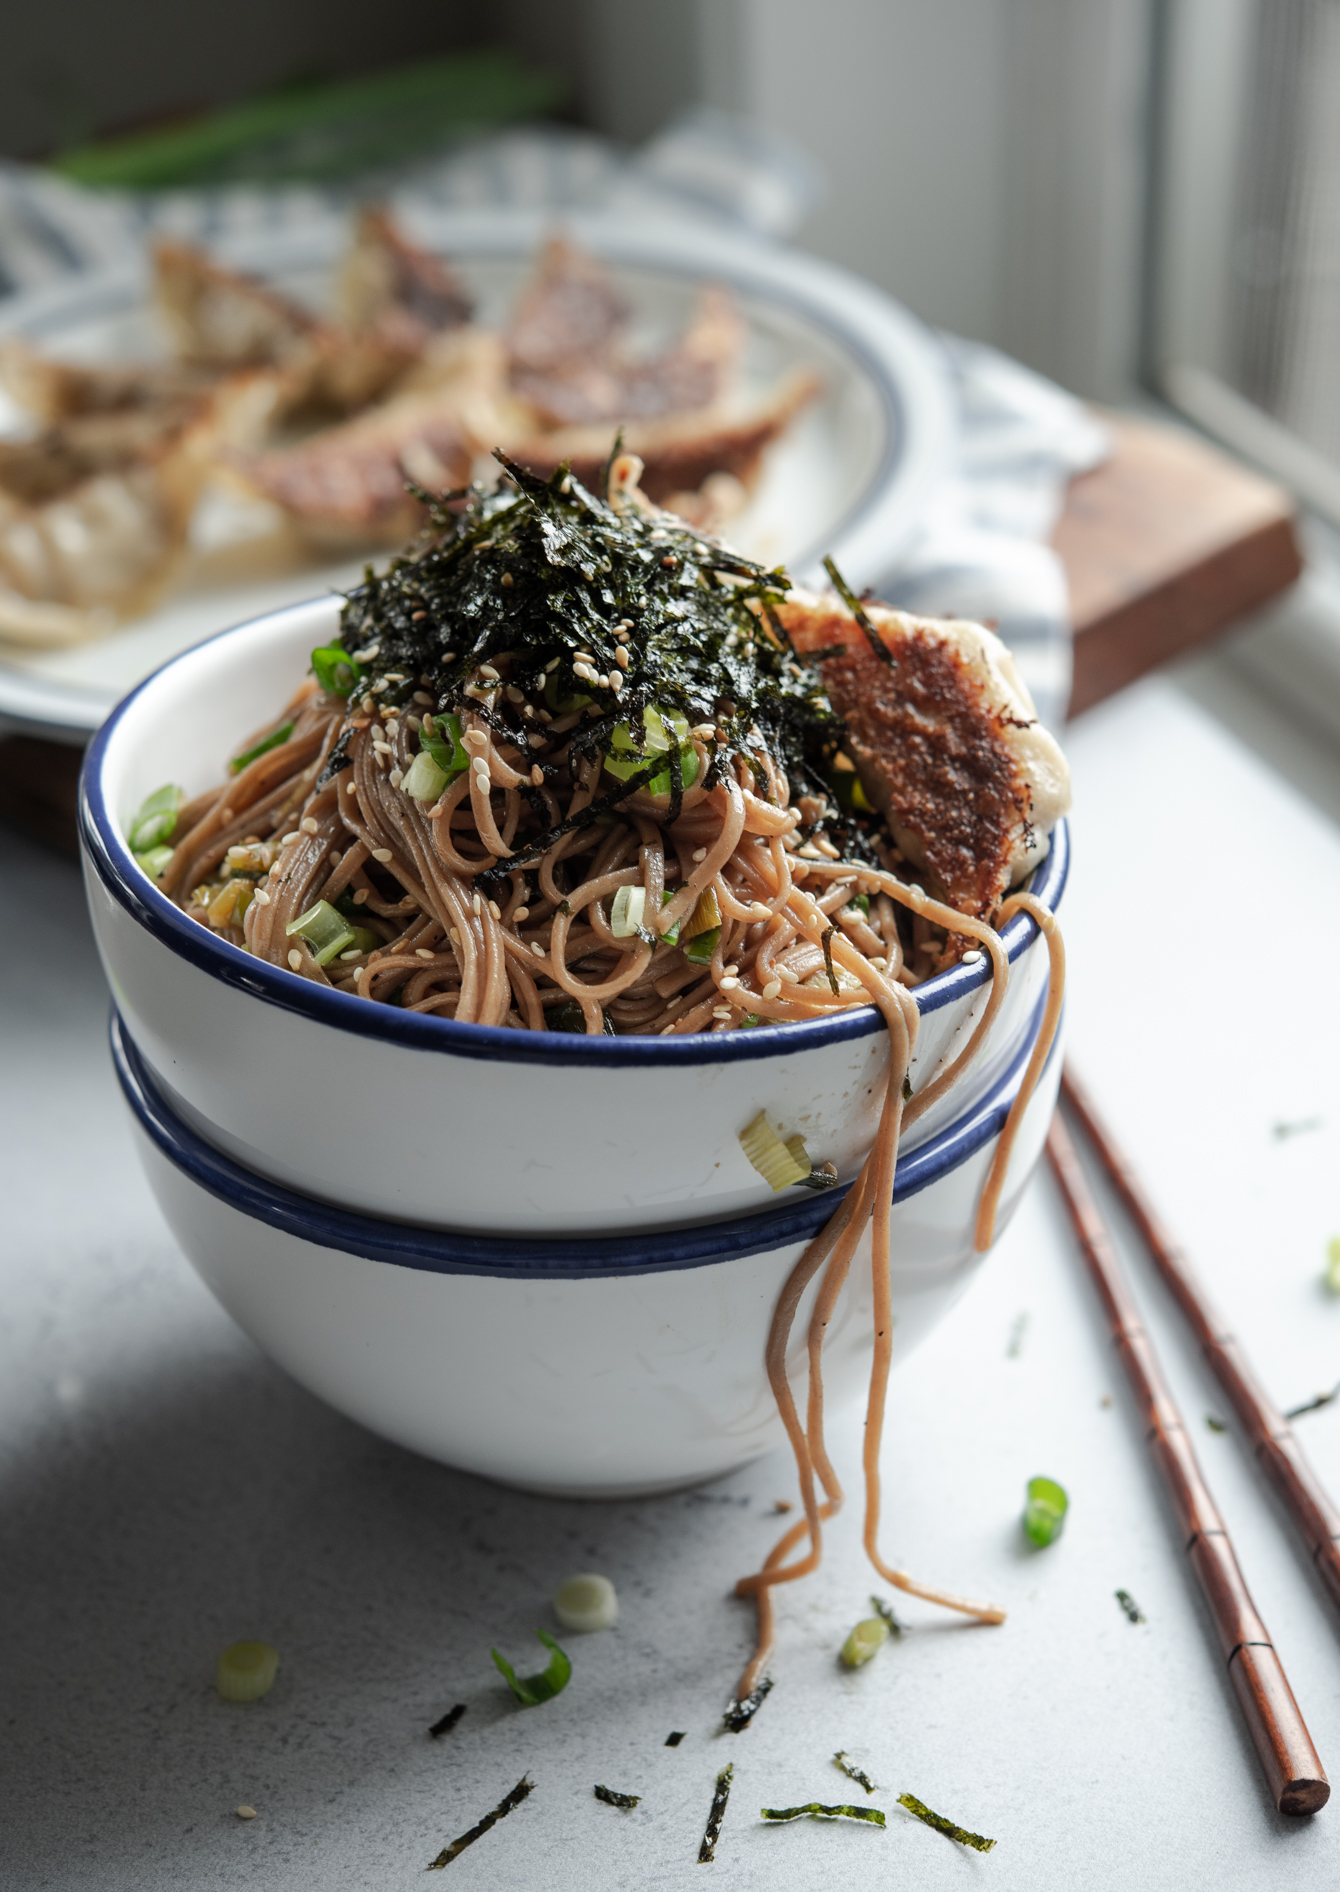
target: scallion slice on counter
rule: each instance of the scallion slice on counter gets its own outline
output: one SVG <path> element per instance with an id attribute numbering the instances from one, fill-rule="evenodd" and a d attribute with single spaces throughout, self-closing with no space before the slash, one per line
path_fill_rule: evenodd
<path id="1" fill-rule="evenodd" d="M 761 1808 L 761 1817 L 768 1822 L 784 1822 L 806 1817 L 812 1818 L 835 1819 L 841 1818 L 857 1820 L 882 1827 L 886 1825 L 884 1813 L 878 1809 L 839 1804 L 833 1805 L 811 1802 L 796 1807 L 781 1809 Z"/>
<path id="2" fill-rule="evenodd" d="M 168 784 L 151 794 L 141 806 L 130 826 L 127 838 L 132 851 L 137 854 L 148 852 L 170 841 L 175 830 L 179 811 L 184 800 L 184 792 L 179 786 Z"/>
<path id="3" fill-rule="evenodd" d="M 357 931 L 329 902 L 322 900 L 286 925 L 285 936 L 301 935 L 308 945 L 318 966 L 323 966 L 354 943 Z"/>
<path id="4" fill-rule="evenodd" d="M 769 1121 L 765 1112 L 761 1111 L 739 1135 L 739 1142 L 746 1157 L 775 1192 L 804 1181 L 810 1174 L 812 1166 L 801 1137 L 795 1136 L 784 1142 Z"/>
<path id="5" fill-rule="evenodd" d="M 361 679 L 362 673 L 358 665 L 340 643 L 314 649 L 311 654 L 311 668 L 322 688 L 329 694 L 347 698 L 353 693 Z"/>
<path id="6" fill-rule="evenodd" d="M 611 908 L 610 930 L 615 938 L 627 938 L 636 936 L 642 927 L 645 908 L 646 890 L 643 886 L 630 885 L 618 888 L 615 892 Z"/>
<path id="7" fill-rule="evenodd" d="M 1340 1235 L 1331 1238 L 1326 1249 L 1327 1262 L 1325 1279 L 1328 1289 L 1333 1293 L 1340 1294 Z"/>
<path id="8" fill-rule="evenodd" d="M 238 774 L 247 766 L 261 756 L 278 747 L 288 740 L 294 728 L 294 721 L 290 719 L 281 723 L 251 747 L 231 760 L 228 766 L 231 773 Z"/>
<path id="9" fill-rule="evenodd" d="M 889 1625 L 880 1615 L 860 1621 L 849 1634 L 840 1651 L 840 1659 L 845 1667 L 854 1669 L 869 1662 L 889 1638 Z"/>
<path id="10" fill-rule="evenodd" d="M 553 1598 L 554 1613 L 563 1629 L 581 1633 L 589 1633 L 613 1627 L 618 1618 L 618 1600 L 614 1586 L 608 1578 L 595 1573 L 583 1573 L 565 1580 Z"/>
<path id="11" fill-rule="evenodd" d="M 554 1639 L 543 1630 L 536 1630 L 537 1637 L 553 1653 L 545 1670 L 529 1677 L 518 1677 L 510 1663 L 495 1649 L 491 1649 L 492 1658 L 519 1702 L 524 1706 L 538 1705 L 554 1697 L 566 1687 L 572 1672 L 571 1662 Z"/>
<path id="12" fill-rule="evenodd" d="M 223 1699 L 236 1702 L 250 1702 L 259 1699 L 269 1692 L 275 1680 L 279 1661 L 278 1652 L 269 1644 L 258 1641 L 241 1641 L 229 1646 L 219 1655 L 216 1667 L 216 1690 Z"/>
<path id="13" fill-rule="evenodd" d="M 1040 1547 L 1048 1547 L 1061 1534 L 1068 1505 L 1068 1498 L 1064 1489 L 1053 1480 L 1043 1477 L 1035 1477 L 1027 1484 L 1027 1500 L 1023 1516 L 1023 1529 L 1031 1541 Z"/>

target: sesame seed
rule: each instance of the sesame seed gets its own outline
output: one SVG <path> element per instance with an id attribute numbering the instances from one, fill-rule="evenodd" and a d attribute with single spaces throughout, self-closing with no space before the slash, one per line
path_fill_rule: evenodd
<path id="1" fill-rule="evenodd" d="M 392 786 L 396 788 L 400 787 L 403 780 L 403 772 L 397 767 L 391 770 L 388 778 Z"/>
<path id="2" fill-rule="evenodd" d="M 417 957 L 426 960 L 430 960 L 435 956 L 431 950 L 423 948 L 419 948 L 415 950 Z"/>
<path id="3" fill-rule="evenodd" d="M 542 733 L 531 733 L 527 739 L 532 747 L 541 748 L 546 745 L 548 738 Z"/>
<path id="4" fill-rule="evenodd" d="M 615 654 L 615 660 L 617 665 L 623 670 L 627 670 L 630 660 L 630 654 L 626 648 L 620 647 Z"/>
<path id="5" fill-rule="evenodd" d="M 508 700 L 515 704 L 522 704 L 525 700 L 524 693 L 514 685 L 509 684 L 505 690 L 505 694 Z"/>
<path id="6" fill-rule="evenodd" d="M 821 839 L 815 844 L 822 855 L 832 860 L 837 860 L 841 858 L 839 849 L 826 839 Z"/>
<path id="7" fill-rule="evenodd" d="M 781 993 L 781 983 L 779 979 L 773 979 L 763 987 L 762 996 L 765 1000 L 775 1000 Z"/>
<path id="8" fill-rule="evenodd" d="M 519 925 L 529 918 L 529 907 L 523 906 L 518 908 L 512 917 L 513 923 Z"/>
<path id="9" fill-rule="evenodd" d="M 362 949 L 356 948 L 340 953 L 339 957 L 342 962 L 358 959 L 361 955 Z"/>
<path id="10" fill-rule="evenodd" d="M 479 666 L 479 675 L 491 681 L 501 681 L 500 674 L 492 664 L 484 663 Z"/>
<path id="11" fill-rule="evenodd" d="M 496 901 L 490 900 L 488 903 L 490 914 L 496 920 L 500 921 L 502 917 L 500 906 Z"/>
<path id="12" fill-rule="evenodd" d="M 383 757 L 393 755 L 394 751 L 388 743 L 374 739 L 373 744 L 374 751 L 379 757 Z"/>
<path id="13" fill-rule="evenodd" d="M 978 950 L 974 949 L 963 953 L 961 963 L 966 965 L 970 965 L 978 963 L 982 960 L 983 954 Z"/>
<path id="14" fill-rule="evenodd" d="M 302 964 L 302 956 L 300 951 L 296 949 L 292 949 L 288 953 L 287 957 L 289 966 L 295 971 L 300 969 Z"/>
<path id="15" fill-rule="evenodd" d="M 538 942 L 532 942 L 531 947 L 532 953 L 537 957 L 542 959 L 545 955 L 543 946 Z"/>
<path id="16" fill-rule="evenodd" d="M 449 931 L 449 937 L 454 946 L 459 946 L 461 942 L 461 936 L 458 928 L 452 926 Z"/>
<path id="17" fill-rule="evenodd" d="M 339 864 L 342 857 L 340 853 L 337 849 L 332 848 L 329 853 L 328 860 L 333 867 Z"/>
<path id="18" fill-rule="evenodd" d="M 705 846 L 695 851 L 690 858 L 696 863 L 700 863 L 706 859 L 708 850 Z"/>
<path id="19" fill-rule="evenodd" d="M 811 859 L 817 859 L 821 858 L 818 846 L 811 841 L 802 846 L 798 851 L 802 858 Z"/>
<path id="20" fill-rule="evenodd" d="M 392 858 L 392 850 L 387 848 L 373 849 L 370 857 L 375 861 L 382 863 L 389 862 Z"/>
<path id="21" fill-rule="evenodd" d="M 530 779 L 532 784 L 538 787 L 543 785 L 545 779 L 543 770 L 538 764 L 534 764 L 530 772 Z"/>
<path id="22" fill-rule="evenodd" d="M 719 989 L 723 991 L 729 991 L 737 988 L 739 984 L 738 978 L 729 976 L 721 979 L 719 983 Z"/>
<path id="23" fill-rule="evenodd" d="M 616 670 L 609 673 L 608 686 L 617 697 L 622 691 L 624 679 L 620 671 Z"/>
<path id="24" fill-rule="evenodd" d="M 714 1008 L 711 1015 L 714 1019 L 723 1020 L 729 1019 L 734 1015 L 731 1006 L 722 1007 Z"/>
<path id="25" fill-rule="evenodd" d="M 703 724 L 693 728 L 691 732 L 693 737 L 705 741 L 713 739 L 715 732 L 715 726 L 711 724 Z"/>
<path id="26" fill-rule="evenodd" d="M 478 891 L 474 891 L 472 898 L 472 904 L 474 913 L 478 916 L 482 913 L 482 896 Z"/>
<path id="27" fill-rule="evenodd" d="M 514 580 L 513 575 L 509 572 L 503 572 L 500 582 L 503 588 L 512 588 L 514 584 Z"/>
<path id="28" fill-rule="evenodd" d="M 255 1809 L 248 1805 L 242 1804 L 236 1808 L 236 1816 L 243 1820 L 251 1820 L 258 1817 Z"/>
<path id="29" fill-rule="evenodd" d="M 875 969 L 882 972 L 887 968 L 887 959 L 883 956 L 871 956 L 868 963 Z"/>
<path id="30" fill-rule="evenodd" d="M 421 690 L 415 692 L 413 696 L 413 701 L 422 706 L 431 709 L 433 702 L 432 696 Z"/>
<path id="31" fill-rule="evenodd" d="M 282 836 L 280 842 L 280 847 L 286 847 L 294 843 L 301 838 L 301 830 L 293 830 Z"/>
<path id="32" fill-rule="evenodd" d="M 361 981 L 367 968 L 361 965 L 355 968 L 354 975 L 354 981 L 356 985 Z"/>
<path id="33" fill-rule="evenodd" d="M 665 568 L 673 569 L 676 564 L 676 558 L 672 555 L 665 555 L 661 561 L 661 565 Z"/>
<path id="34" fill-rule="evenodd" d="M 476 756 L 473 761 L 472 766 L 474 773 L 486 784 L 490 778 L 490 766 L 486 757 Z"/>
<path id="35" fill-rule="evenodd" d="M 486 745 L 488 740 L 486 732 L 476 729 L 472 729 L 464 733 L 462 739 L 463 743 L 474 746 Z"/>
<path id="36" fill-rule="evenodd" d="M 798 983 L 799 975 L 788 966 L 780 966 L 776 967 L 778 978 L 788 983 Z"/>
<path id="37" fill-rule="evenodd" d="M 253 899 L 256 904 L 263 907 L 268 906 L 271 902 L 271 897 L 269 893 L 263 889 L 258 888 L 253 895 Z"/>

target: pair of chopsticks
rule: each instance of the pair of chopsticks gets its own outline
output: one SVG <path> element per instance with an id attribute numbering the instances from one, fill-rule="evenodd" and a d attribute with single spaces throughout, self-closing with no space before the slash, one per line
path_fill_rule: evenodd
<path id="1" fill-rule="evenodd" d="M 1320 1810 L 1330 1796 L 1329 1784 L 1279 1659 L 1254 1604 L 1124 1274 L 1059 1109 L 1048 1134 L 1047 1152 L 1147 1430 L 1147 1439 L 1185 1538 L 1185 1548 L 1213 1619 L 1235 1694 L 1278 1809 L 1282 1814 L 1303 1815 Z M 1208 1302 L 1183 1250 L 1172 1240 L 1082 1087 L 1066 1068 L 1061 1095 L 1085 1131 L 1166 1284 L 1186 1318 L 1269 1478 L 1306 1543 L 1330 1597 L 1340 1607 L 1340 1513 L 1309 1467 L 1286 1420 L 1260 1388 L 1239 1345 Z"/>

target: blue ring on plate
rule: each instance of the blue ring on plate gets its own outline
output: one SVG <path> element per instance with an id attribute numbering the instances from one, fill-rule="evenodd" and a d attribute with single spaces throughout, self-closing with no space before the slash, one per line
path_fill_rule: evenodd
<path id="1" fill-rule="evenodd" d="M 124 698 L 91 740 L 80 777 L 79 830 L 86 857 L 111 897 L 163 946 L 210 976 L 257 999 L 335 1029 L 420 1050 L 491 1061 L 627 1068 L 727 1063 L 783 1055 L 868 1036 L 886 1029 L 882 1016 L 872 1005 L 849 1009 L 829 1018 L 712 1034 L 611 1038 L 478 1025 L 373 1003 L 274 966 L 213 935 L 173 904 L 139 868 L 106 802 L 100 778 L 108 745 L 126 710 L 155 678 L 181 660 L 171 659 Z M 980 988 L 990 976 L 990 961 L 985 957 L 975 965 L 959 965 L 926 981 L 913 992 L 922 1017 Z M 1070 864 L 1069 826 L 1063 818 L 1052 832 L 1050 852 L 1031 877 L 1030 891 L 1054 913 L 1064 892 Z M 1002 937 L 1010 964 L 1016 962 L 1038 932 L 1035 921 L 1020 912 L 1006 925 Z M 268 615 L 277 618 L 310 609 L 310 601 Z M 203 643 L 232 634 L 226 629 Z"/>
<path id="2" fill-rule="evenodd" d="M 667 1231 L 646 1230 L 615 1237 L 510 1238 L 427 1229 L 345 1210 L 259 1177 L 210 1145 L 169 1106 L 114 1007 L 109 1030 L 113 1062 L 125 1097 L 140 1126 L 162 1155 L 189 1179 L 232 1208 L 302 1240 L 370 1260 L 437 1273 L 494 1276 L 504 1278 L 589 1279 L 617 1278 L 709 1265 L 812 1239 L 851 1187 L 851 1182 L 823 1192 L 796 1191 L 779 1207 L 711 1224 Z M 968 1159 L 999 1133 L 1014 1099 L 1037 1036 L 1047 995 L 1042 993 L 1024 1043 L 1010 1067 L 968 1112 L 898 1162 L 893 1202 L 906 1201 Z M 1060 1039 L 1059 1030 L 1046 1063 L 1050 1066 Z"/>

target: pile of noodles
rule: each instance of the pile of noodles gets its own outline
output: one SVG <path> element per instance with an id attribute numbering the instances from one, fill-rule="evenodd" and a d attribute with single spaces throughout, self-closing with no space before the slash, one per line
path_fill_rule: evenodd
<path id="1" fill-rule="evenodd" d="M 891 1345 L 889 1226 L 899 1134 L 948 1090 L 980 1049 L 1004 997 L 1009 967 L 996 928 L 953 911 L 895 873 L 902 859 L 886 838 L 845 823 L 807 764 L 794 732 L 836 740 L 816 673 L 777 645 L 767 614 L 768 585 L 758 573 L 739 660 L 767 661 L 779 683 L 776 741 L 720 693 L 685 737 L 686 768 L 672 743 L 674 791 L 652 792 L 662 754 L 623 784 L 611 781 L 589 730 L 618 716 L 640 637 L 637 623 L 611 616 L 610 671 L 595 669 L 579 632 L 560 673 L 581 694 L 577 707 L 554 710 L 544 671 L 510 653 L 496 624 L 463 654 L 436 646 L 417 672 L 391 668 L 343 698 L 308 683 L 285 712 L 288 736 L 181 812 L 178 843 L 160 883 L 187 911 L 268 962 L 374 1002 L 489 1026 L 668 1035 L 797 1022 L 868 1004 L 879 1008 L 891 1041 L 887 1088 L 875 1143 L 853 1186 L 785 1283 L 769 1333 L 766 1368 L 798 1463 L 804 1517 L 739 1589 L 758 1604 L 759 1644 L 736 1689 L 740 1703 L 755 1697 L 772 1640 L 772 1589 L 814 1570 L 822 1554 L 822 1525 L 843 1499 L 823 1442 L 822 1341 L 861 1237 L 870 1229 L 876 1338 L 865 1435 L 866 1553 L 891 1584 L 991 1622 L 1002 1613 L 928 1588 L 888 1565 L 878 1552 L 880 1442 Z M 966 935 L 991 958 L 989 1004 L 957 1059 L 913 1097 L 904 1093 L 919 1017 L 912 989 L 936 967 L 948 934 Z M 1014 1135 L 1053 1040 L 1063 995 L 1063 949 L 1050 913 L 1022 892 L 1003 903 L 996 925 L 1025 910 L 1047 934 L 1052 976 L 1041 1034 L 999 1144 L 978 1211 L 976 1247 L 988 1248 Z M 449 706 L 457 712 L 470 765 L 427 807 L 403 791 L 426 717 Z M 609 514 L 674 564 L 692 534 L 640 500 L 637 461 L 629 455 L 611 467 Z M 378 939 L 321 968 L 290 924 L 318 901 L 338 902 Z M 822 1270 L 809 1330 L 808 1412 L 799 1415 L 784 1360 L 800 1298 Z M 710 893 L 721 928 L 709 964 L 695 964 L 661 936 L 692 921 Z M 622 886 L 644 889 L 644 926 L 629 938 L 611 932 L 611 900 Z M 709 584 L 718 565 L 746 581 L 754 570 L 700 539 L 695 549 Z M 365 635 L 373 590 L 351 599 L 345 646 Z M 352 649 L 363 679 L 380 654 L 375 641 Z"/>

